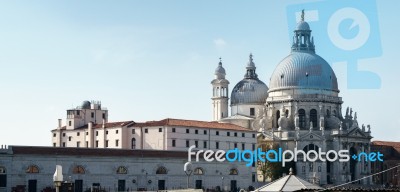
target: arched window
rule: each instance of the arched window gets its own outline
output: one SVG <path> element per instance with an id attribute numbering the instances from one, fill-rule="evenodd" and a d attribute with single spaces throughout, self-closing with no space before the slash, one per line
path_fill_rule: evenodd
<path id="1" fill-rule="evenodd" d="M 286 110 L 285 113 L 286 118 L 290 117 L 289 116 L 289 110 Z"/>
<path id="2" fill-rule="evenodd" d="M 326 116 L 329 117 L 330 117 L 330 110 L 328 108 L 326 111 Z"/>
<path id="3" fill-rule="evenodd" d="M 317 152 L 318 152 L 319 148 L 318 146 L 313 144 L 310 144 L 306 146 L 303 148 L 304 153 L 305 152 L 306 153 L 311 150 L 313 150 Z"/>
<path id="4" fill-rule="evenodd" d="M 195 169 L 193 173 L 195 175 L 203 175 L 204 173 L 203 169 L 199 167 Z"/>
<path id="5" fill-rule="evenodd" d="M 164 167 L 163 166 L 159 167 L 156 171 L 156 174 L 167 174 L 167 169 Z"/>
<path id="6" fill-rule="evenodd" d="M 336 118 L 337 116 L 336 110 L 333 110 L 333 114 Z"/>
<path id="7" fill-rule="evenodd" d="M 306 122 L 305 111 L 304 109 L 300 109 L 298 110 L 299 122 L 299 126 L 302 130 L 303 129 L 306 127 Z"/>
<path id="8" fill-rule="evenodd" d="M 276 126 L 278 129 L 278 126 L 279 128 L 278 121 L 280 117 L 280 112 L 278 109 L 276 112 Z"/>
<path id="9" fill-rule="evenodd" d="M 310 122 L 314 124 L 313 125 L 314 128 L 317 127 L 317 110 L 313 109 L 311 109 L 310 112 Z"/>
<path id="10" fill-rule="evenodd" d="M 85 174 L 85 170 L 83 166 L 79 165 L 78 165 L 74 167 L 73 170 L 73 174 Z"/>
<path id="11" fill-rule="evenodd" d="M 5 167 L 1 166 L 0 167 L 0 174 L 5 174 L 6 172 L 6 171 Z"/>
<path id="12" fill-rule="evenodd" d="M 26 169 L 26 173 L 39 173 L 39 168 L 35 165 L 31 165 Z"/>
<path id="13" fill-rule="evenodd" d="M 126 167 L 122 166 L 119 166 L 117 169 L 116 173 L 119 174 L 127 174 L 127 170 Z"/>
<path id="14" fill-rule="evenodd" d="M 229 175 L 238 175 L 238 170 L 236 168 L 232 168 L 231 170 L 230 168 Z"/>
<path id="15" fill-rule="evenodd" d="M 136 139 L 134 138 L 132 138 L 131 143 L 131 149 L 136 149 Z"/>

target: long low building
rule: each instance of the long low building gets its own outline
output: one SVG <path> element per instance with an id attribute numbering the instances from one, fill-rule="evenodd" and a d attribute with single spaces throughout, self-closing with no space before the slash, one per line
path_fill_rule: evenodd
<path id="1" fill-rule="evenodd" d="M 13 191 L 11 189 L 24 188 L 28 191 L 41 191 L 46 188 L 55 186 L 52 181 L 56 166 L 61 164 L 65 181 L 73 183 L 76 192 L 84 191 L 93 186 L 104 188 L 108 191 L 145 190 L 154 190 L 186 188 L 187 184 L 187 177 L 183 169 L 184 164 L 188 161 L 188 153 L 184 151 L 146 150 L 108 149 L 61 147 L 10 146 L 0 150 L 0 191 Z M 193 162 L 193 173 L 190 177 L 190 188 L 214 189 L 218 187 L 222 187 L 228 190 L 232 190 L 238 188 L 242 188 L 246 189 L 250 186 L 255 186 L 256 175 L 252 171 L 252 167 L 247 167 L 244 162 L 206 162 L 200 158 L 200 162 Z"/>

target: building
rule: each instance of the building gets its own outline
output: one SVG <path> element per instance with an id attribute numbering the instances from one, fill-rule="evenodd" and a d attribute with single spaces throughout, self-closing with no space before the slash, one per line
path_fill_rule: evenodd
<path id="1" fill-rule="evenodd" d="M 375 152 L 379 152 L 384 154 L 384 162 L 372 162 L 372 166 L 371 169 L 372 173 L 377 173 L 388 169 L 393 167 L 400 166 L 400 142 L 380 141 L 373 141 L 371 144 L 371 151 Z M 381 174 L 375 175 L 373 179 L 374 184 L 390 187 L 390 186 L 395 187 L 400 187 L 400 167 L 397 167 Z"/>

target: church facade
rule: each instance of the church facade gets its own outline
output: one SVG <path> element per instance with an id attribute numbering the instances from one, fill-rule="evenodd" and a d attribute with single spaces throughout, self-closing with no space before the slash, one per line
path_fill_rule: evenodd
<path id="1" fill-rule="evenodd" d="M 330 150 L 349 150 L 350 154 L 357 154 L 361 152 L 370 153 L 371 130 L 369 125 L 360 125 L 357 120 L 357 113 L 350 108 L 346 108 L 346 113 L 342 114 L 342 107 L 343 101 L 339 94 L 339 89 L 336 76 L 330 65 L 321 57 L 315 53 L 315 47 L 309 24 L 304 19 L 304 14 L 294 31 L 293 41 L 290 54 L 279 63 L 270 78 L 269 87 L 257 77 L 255 65 L 251 53 L 246 68 L 244 78 L 235 85 L 231 93 L 230 103 L 231 115 L 227 115 L 228 107 L 228 82 L 225 78 L 226 73 L 220 61 L 215 72 L 215 78 L 212 82 L 213 88 L 213 98 L 214 120 L 236 124 L 259 132 L 258 137 L 258 147 L 265 145 L 276 145 L 285 150 L 301 149 L 305 151 L 321 149 L 324 153 Z M 335 184 L 349 182 L 371 174 L 371 162 L 356 161 L 351 158 L 349 162 L 329 161 L 303 162 L 301 154 L 295 165 L 296 172 L 299 177 L 322 184 Z M 370 184 L 370 180 L 366 179 L 359 182 L 363 184 Z M 259 170 L 259 180 L 263 179 Z"/>

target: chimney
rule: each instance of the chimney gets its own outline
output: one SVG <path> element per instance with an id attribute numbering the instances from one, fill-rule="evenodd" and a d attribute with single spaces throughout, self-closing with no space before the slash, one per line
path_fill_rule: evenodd
<path id="1" fill-rule="evenodd" d="M 58 119 L 58 129 L 61 129 L 62 125 L 62 119 Z"/>

